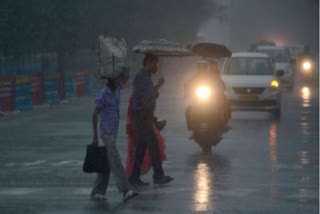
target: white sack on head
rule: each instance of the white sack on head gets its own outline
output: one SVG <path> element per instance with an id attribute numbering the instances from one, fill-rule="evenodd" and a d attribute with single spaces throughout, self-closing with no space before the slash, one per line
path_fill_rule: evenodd
<path id="1" fill-rule="evenodd" d="M 128 67 L 127 53 L 128 51 L 127 45 L 124 39 L 120 38 L 109 37 L 99 36 L 98 39 L 99 53 L 99 57 L 100 77 L 110 78 L 108 77 L 116 77 L 122 73 L 123 69 Z"/>

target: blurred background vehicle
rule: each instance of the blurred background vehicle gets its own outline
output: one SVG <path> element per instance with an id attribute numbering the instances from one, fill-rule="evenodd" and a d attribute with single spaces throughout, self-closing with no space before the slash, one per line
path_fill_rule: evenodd
<path id="1" fill-rule="evenodd" d="M 292 45 L 287 45 L 283 47 L 287 48 L 290 54 L 290 58 L 294 60 L 298 61 L 300 56 L 304 51 L 305 47 L 305 45 L 301 44 L 290 44 Z"/>
<path id="2" fill-rule="evenodd" d="M 271 112 L 277 118 L 281 118 L 281 90 L 279 78 L 285 73 L 282 70 L 276 71 L 272 59 L 267 54 L 252 52 L 236 52 L 238 53 L 233 53 L 231 57 L 225 59 L 222 69 L 222 78 L 225 82 L 226 88 L 225 94 L 230 101 L 232 106 L 232 110 L 261 111 Z"/>
<path id="3" fill-rule="evenodd" d="M 276 71 L 281 70 L 285 73 L 284 74 L 280 79 L 282 84 L 286 86 L 291 90 L 293 88 L 294 84 L 294 60 L 290 60 L 290 54 L 288 49 L 284 47 L 270 46 L 259 46 L 254 50 L 257 52 L 268 54 L 272 59 L 274 62 L 275 67 Z"/>
<path id="4" fill-rule="evenodd" d="M 304 84 L 309 83 L 316 79 L 316 68 L 317 70 L 316 60 L 313 54 L 308 46 L 305 46 L 303 51 L 299 56 L 297 64 L 297 69 L 300 81 Z"/>

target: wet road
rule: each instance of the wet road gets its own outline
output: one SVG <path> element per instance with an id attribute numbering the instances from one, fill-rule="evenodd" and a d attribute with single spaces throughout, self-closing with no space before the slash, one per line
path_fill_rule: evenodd
<path id="1" fill-rule="evenodd" d="M 232 130 L 227 133 L 222 141 L 213 151 L 212 155 L 203 155 L 200 148 L 192 141 L 188 140 L 189 134 L 186 129 L 184 116 L 183 83 L 188 77 L 188 70 L 182 75 L 175 69 L 164 74 L 167 78 L 166 84 L 161 90 L 161 96 L 158 102 L 157 115 L 169 121 L 162 133 L 166 137 L 168 161 L 164 165 L 165 172 L 176 179 L 170 184 L 163 187 L 150 186 L 140 190 L 139 196 L 125 204 L 121 202 L 122 198 L 112 180 L 107 194 L 108 200 L 104 202 L 93 202 L 88 198 L 95 175 L 84 174 L 81 170 L 86 144 L 90 143 L 92 138 L 91 123 L 91 114 L 93 106 L 93 97 L 86 97 L 77 101 L 0 118 L 0 169 L 0 213 L 44 213 L 48 214 L 59 213 L 211 213 L 278 214 L 291 213 L 319 213 L 319 101 L 318 86 L 314 83 L 308 92 L 301 93 L 302 85 L 297 81 L 293 92 L 283 91 L 283 113 L 280 121 L 274 121 L 269 113 L 251 112 L 234 112 L 230 123 Z M 117 144 L 124 162 L 126 154 L 125 117 L 130 89 L 125 89 L 122 93 L 122 116 Z M 142 179 L 151 182 L 152 171 Z"/>

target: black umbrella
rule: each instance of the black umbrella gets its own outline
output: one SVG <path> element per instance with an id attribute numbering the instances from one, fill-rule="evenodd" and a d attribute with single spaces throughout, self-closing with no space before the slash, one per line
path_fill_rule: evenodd
<path id="1" fill-rule="evenodd" d="M 226 46 L 220 44 L 205 42 L 197 42 L 199 43 L 194 43 L 191 47 L 191 51 L 192 51 L 194 55 L 211 58 L 219 58 L 230 57 L 232 53 L 231 52 Z"/>
<path id="2" fill-rule="evenodd" d="M 182 45 L 176 42 L 175 42 L 162 39 L 160 40 L 154 41 L 144 40 L 140 42 L 140 43 L 133 47 L 133 51 L 136 53 L 140 53 L 143 54 L 148 53 L 152 53 L 159 56 L 171 56 L 175 57 L 192 56 L 193 54 L 191 51 Z"/>

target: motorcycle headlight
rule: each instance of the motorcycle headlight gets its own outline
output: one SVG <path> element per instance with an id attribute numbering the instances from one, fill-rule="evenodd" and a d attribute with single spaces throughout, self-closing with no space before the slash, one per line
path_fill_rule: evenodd
<path id="1" fill-rule="evenodd" d="M 270 87 L 273 89 L 278 89 L 280 86 L 280 84 L 278 80 L 272 80 L 270 83 Z"/>
<path id="2" fill-rule="evenodd" d="M 196 93 L 198 98 L 202 99 L 206 99 L 210 97 L 211 95 L 211 89 L 209 87 L 203 86 L 198 88 L 197 87 Z"/>
<path id="3" fill-rule="evenodd" d="M 302 95 L 303 99 L 309 99 L 311 94 L 310 88 L 308 87 L 303 87 L 301 90 Z"/>
<path id="4" fill-rule="evenodd" d="M 311 66 L 311 62 L 308 61 L 304 61 L 302 65 L 303 70 L 308 71 L 310 70 L 312 65 Z"/>

